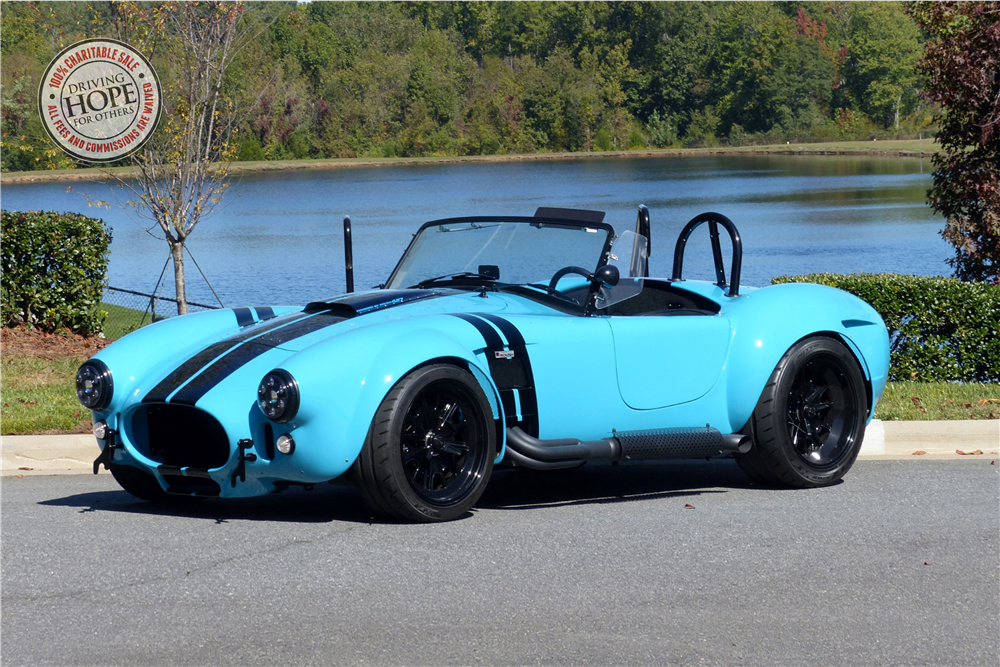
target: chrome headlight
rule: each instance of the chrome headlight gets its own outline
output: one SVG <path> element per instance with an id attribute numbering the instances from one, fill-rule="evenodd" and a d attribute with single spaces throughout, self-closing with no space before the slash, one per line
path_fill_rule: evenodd
<path id="1" fill-rule="evenodd" d="M 76 373 L 76 388 L 77 396 L 82 405 L 93 411 L 99 411 L 109 407 L 113 393 L 113 385 L 111 371 L 101 360 L 93 359 L 84 363 Z"/>
<path id="2" fill-rule="evenodd" d="M 299 394 L 297 382 L 288 372 L 281 369 L 275 369 L 264 376 L 258 388 L 258 406 L 268 419 L 278 422 L 285 423 L 294 418 L 299 406 Z"/>

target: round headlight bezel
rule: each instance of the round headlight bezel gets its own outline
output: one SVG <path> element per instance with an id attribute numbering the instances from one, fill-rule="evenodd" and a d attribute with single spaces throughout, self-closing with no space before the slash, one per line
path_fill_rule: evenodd
<path id="1" fill-rule="evenodd" d="M 114 388 L 112 374 L 108 366 L 98 359 L 91 359 L 81 365 L 76 374 L 76 391 L 78 400 L 83 406 L 92 411 L 99 412 L 104 410 L 111 404 Z M 85 386 L 89 380 L 91 387 Z M 93 398 L 85 400 L 88 396 Z M 92 397 L 95 392 L 97 397 Z"/>
<path id="2" fill-rule="evenodd" d="M 266 418 L 277 423 L 286 423 L 292 420 L 297 413 L 299 405 L 299 390 L 297 382 L 291 374 L 282 369 L 274 369 L 266 374 L 259 383 L 257 395 L 257 405 Z M 273 403 L 265 399 L 268 393 L 273 391 L 279 396 Z"/>

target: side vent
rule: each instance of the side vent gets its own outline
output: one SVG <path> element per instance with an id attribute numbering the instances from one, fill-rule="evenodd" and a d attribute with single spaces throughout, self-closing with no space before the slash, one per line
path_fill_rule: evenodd
<path id="1" fill-rule="evenodd" d="M 275 440 L 272 425 L 269 423 L 265 423 L 264 428 L 265 454 L 268 460 L 273 460 L 275 457 Z"/>

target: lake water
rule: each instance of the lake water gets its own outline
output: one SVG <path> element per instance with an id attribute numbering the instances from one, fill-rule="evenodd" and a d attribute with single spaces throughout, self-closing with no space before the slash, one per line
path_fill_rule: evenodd
<path id="1" fill-rule="evenodd" d="M 820 272 L 892 272 L 948 276 L 951 248 L 938 234 L 944 223 L 923 202 L 931 181 L 929 163 L 918 159 L 823 156 L 712 156 L 704 157 L 620 158 L 376 167 L 278 172 L 244 176 L 233 183 L 222 205 L 195 229 L 188 246 L 226 305 L 297 304 L 344 292 L 342 216 L 351 215 L 354 229 L 355 284 L 359 290 L 385 281 L 416 228 L 426 220 L 463 215 L 532 215 L 539 205 L 603 210 L 618 232 L 634 227 L 637 205 L 646 204 L 651 212 L 651 275 L 669 276 L 675 239 L 685 221 L 706 210 L 728 215 L 740 229 L 744 244 L 743 285 L 764 285 L 775 275 Z M 114 203 L 120 191 L 100 183 L 77 182 L 6 185 L 2 187 L 2 208 L 74 211 L 103 218 L 114 231 L 108 281 L 113 286 L 148 292 L 153 289 L 167 256 L 167 245 L 144 231 L 148 224 L 122 209 L 88 209 L 86 195 Z M 685 261 L 685 277 L 710 279 L 713 275 L 707 229 L 698 229 L 689 245 Z M 187 262 L 188 294 L 192 301 L 215 302 L 195 267 Z M 163 295 L 173 296 L 170 282 Z"/>

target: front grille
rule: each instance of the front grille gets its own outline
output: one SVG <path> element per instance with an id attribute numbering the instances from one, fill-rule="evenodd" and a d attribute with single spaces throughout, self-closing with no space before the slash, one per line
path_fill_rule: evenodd
<path id="1" fill-rule="evenodd" d="M 209 413 L 189 406 L 155 403 L 144 404 L 132 414 L 130 435 L 133 443 L 145 456 L 163 465 L 207 469 L 218 468 L 226 464 L 230 456 L 229 440 L 223 426 Z"/>
<path id="2" fill-rule="evenodd" d="M 208 496 L 219 496 L 221 492 L 219 484 L 210 479 L 172 474 L 164 474 L 163 478 L 167 486 L 167 493 L 185 495 Z"/>

